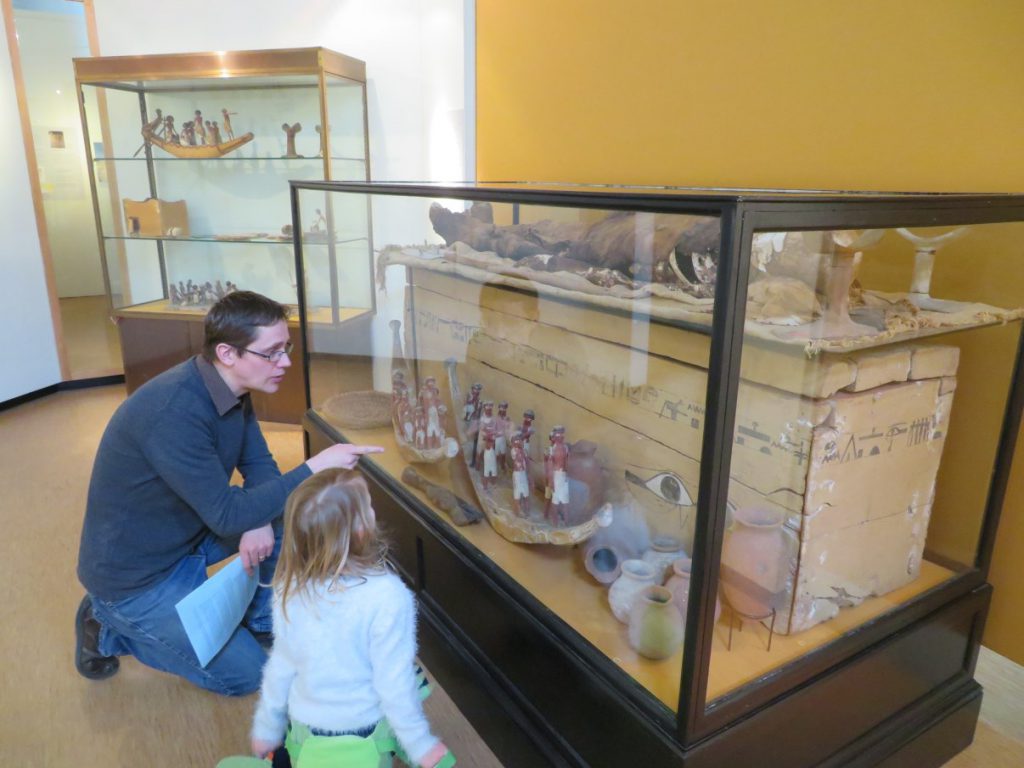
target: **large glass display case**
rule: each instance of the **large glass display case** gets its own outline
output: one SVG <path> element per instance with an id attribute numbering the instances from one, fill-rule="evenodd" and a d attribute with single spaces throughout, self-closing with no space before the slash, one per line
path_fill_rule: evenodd
<path id="1" fill-rule="evenodd" d="M 468 676 L 502 703 L 503 716 L 491 723 L 468 691 L 463 706 L 509 765 L 836 765 L 908 760 L 936 766 L 970 741 L 981 694 L 971 675 L 989 593 L 985 578 L 1019 421 L 1024 198 L 1012 196 L 820 194 L 548 187 L 534 185 L 432 186 L 295 182 L 293 192 L 309 409 L 304 423 L 311 450 L 335 441 L 384 445 L 386 452 L 363 458 L 379 516 L 393 536 L 392 560 L 419 592 L 429 655 L 460 691 Z M 321 317 L 353 302 L 328 295 L 307 222 L 327 209 L 329 239 L 371 214 L 372 237 L 348 245 L 336 268 L 345 293 L 375 306 L 367 337 L 355 347 Z M 511 748 L 507 729 L 523 737 Z"/>
<path id="2" fill-rule="evenodd" d="M 369 180 L 364 62 L 322 48 L 89 58 L 74 60 L 107 290 L 121 333 L 128 390 L 199 350 L 202 317 L 215 300 L 233 289 L 255 290 L 288 305 L 297 305 L 288 181 L 319 179 Z M 307 254 L 310 269 L 320 269 L 323 286 L 329 282 L 338 244 L 326 237 L 328 211 L 310 212 Z M 256 398 L 257 408 L 263 418 L 297 421 L 302 414 L 302 378 L 295 375 L 275 398 Z M 340 310 L 356 323 L 371 307 L 361 306 Z M 368 221 L 346 237 L 367 239 Z"/>

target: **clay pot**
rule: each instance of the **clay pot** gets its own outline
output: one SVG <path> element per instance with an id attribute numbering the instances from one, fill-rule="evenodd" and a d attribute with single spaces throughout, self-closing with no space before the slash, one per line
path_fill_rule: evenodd
<path id="1" fill-rule="evenodd" d="M 659 585 L 664 583 L 672 571 L 672 563 L 678 559 L 687 557 L 687 553 L 683 550 L 681 540 L 675 537 L 666 535 L 658 535 L 652 540 L 651 548 L 642 554 L 642 559 L 655 567 L 657 574 L 656 581 Z"/>
<path id="2" fill-rule="evenodd" d="M 624 560 L 621 566 L 621 574 L 609 589 L 608 598 L 613 613 L 620 622 L 628 623 L 634 598 L 647 587 L 655 585 L 656 571 L 651 565 L 640 560 L 634 559 Z"/>
<path id="3" fill-rule="evenodd" d="M 740 615 L 752 618 L 764 618 L 779 607 L 794 564 L 794 541 L 783 528 L 784 516 L 781 512 L 765 508 L 750 507 L 736 510 L 734 527 L 726 533 L 721 559 L 721 582 L 725 598 Z"/>
<path id="4" fill-rule="evenodd" d="M 571 525 L 587 521 L 605 501 L 605 479 L 603 469 L 596 455 L 598 444 L 588 440 L 579 440 L 570 445 L 566 469 L 570 482 L 570 501 L 568 513 L 568 520 Z"/>
<path id="5" fill-rule="evenodd" d="M 688 606 L 691 571 L 691 560 L 687 558 L 679 558 L 672 563 L 672 574 L 664 586 L 672 593 L 674 602 L 685 622 Z M 721 613 L 721 600 L 716 596 L 714 621 L 717 623 Z"/>
<path id="6" fill-rule="evenodd" d="M 631 647 L 644 657 L 656 660 L 666 659 L 681 650 L 684 634 L 684 625 L 682 616 L 673 601 L 671 592 L 664 587 L 650 586 L 641 591 L 635 598 L 629 617 L 628 640 Z"/>
<path id="7" fill-rule="evenodd" d="M 610 585 L 621 575 L 621 566 L 624 558 L 618 547 L 602 537 L 595 536 L 587 540 L 583 547 L 583 560 L 585 569 L 599 584 Z"/>

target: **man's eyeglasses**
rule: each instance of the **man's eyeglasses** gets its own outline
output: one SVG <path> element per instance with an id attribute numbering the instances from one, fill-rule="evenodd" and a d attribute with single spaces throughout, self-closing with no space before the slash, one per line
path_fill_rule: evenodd
<path id="1" fill-rule="evenodd" d="M 270 353 L 264 353 L 242 347 L 237 348 L 241 351 L 250 353 L 275 364 L 279 362 L 283 356 L 291 354 L 294 348 L 293 342 L 288 341 L 283 348 L 274 351 Z"/>

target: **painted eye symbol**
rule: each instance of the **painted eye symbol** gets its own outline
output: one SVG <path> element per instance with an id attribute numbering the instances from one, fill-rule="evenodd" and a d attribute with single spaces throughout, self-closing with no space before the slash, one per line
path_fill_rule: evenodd
<path id="1" fill-rule="evenodd" d="M 678 506 L 692 506 L 694 503 L 686 489 L 682 479 L 675 473 L 668 471 L 662 471 L 645 480 L 626 469 L 624 478 L 629 482 L 645 488 L 662 500 Z"/>

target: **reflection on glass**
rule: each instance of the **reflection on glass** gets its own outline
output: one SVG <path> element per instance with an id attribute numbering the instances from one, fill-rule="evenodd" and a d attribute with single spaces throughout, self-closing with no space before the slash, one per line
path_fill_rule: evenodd
<path id="1" fill-rule="evenodd" d="M 104 244 L 115 308 L 131 308 L 131 313 L 183 316 L 204 314 L 212 303 L 233 289 L 253 290 L 290 305 L 298 304 L 288 181 L 324 179 L 332 164 L 323 157 L 324 135 L 320 130 L 325 110 L 338 129 L 332 137 L 340 150 L 365 147 L 363 83 L 352 80 L 330 90 L 345 95 L 322 105 L 318 73 L 289 74 L 290 64 L 275 73 L 280 57 L 269 51 L 258 72 L 248 70 L 223 76 L 160 80 L 155 62 L 153 79 L 127 78 L 116 60 L 107 65 L 114 74 L 82 86 Z M 323 203 L 309 212 L 304 240 L 322 251 L 321 261 L 335 263 L 347 240 L 367 238 L 366 218 L 349 228 L 327 222 L 331 213 Z M 365 179 L 366 162 L 341 162 L 347 178 L 356 164 Z M 342 279 L 335 273 L 328 284 L 338 286 Z"/>
<path id="2" fill-rule="evenodd" d="M 372 355 L 363 359 L 339 343 L 344 323 L 309 344 L 312 407 L 348 439 L 394 447 L 373 459 L 396 480 L 410 487 L 459 533 L 670 708 L 678 704 L 686 590 L 664 586 L 685 571 L 693 545 L 710 328 L 721 224 L 714 217 L 347 194 L 300 190 L 302 222 L 329 208 L 336 223 L 372 220 L 372 236 L 338 257 L 338 273 L 371 282 L 377 303 L 368 326 Z M 308 321 L 329 297 L 322 254 L 303 247 Z M 389 417 L 373 428 L 353 426 L 365 407 L 367 381 L 375 395 L 388 397 Z M 372 254 L 372 276 L 359 271 Z M 369 198 L 372 217 L 359 205 Z"/>
<path id="3" fill-rule="evenodd" d="M 301 189 L 299 196 L 312 408 L 347 440 L 389 447 L 372 460 L 462 538 L 666 706 L 677 707 L 695 531 L 720 221 L 716 217 Z M 937 274 L 936 293 L 960 304 L 953 312 L 928 310 L 907 293 L 916 247 L 894 229 L 757 232 L 752 247 L 723 545 L 708 674 L 708 702 L 756 681 L 972 568 L 1020 326 L 1020 290 Z M 1021 234 L 1011 227 L 973 225 L 949 250 L 978 265 L 1013 251 Z M 344 247 L 328 248 L 343 232 L 350 236 Z"/>
<path id="4" fill-rule="evenodd" d="M 915 233 L 905 228 L 898 228 L 899 234 L 915 245 L 915 263 L 908 299 L 921 309 L 946 312 L 953 312 L 962 306 L 961 302 L 940 300 L 930 296 L 930 288 L 936 251 L 943 245 L 952 242 L 967 232 L 968 227 L 959 227 L 954 230 L 935 235 L 924 235 Z"/>

